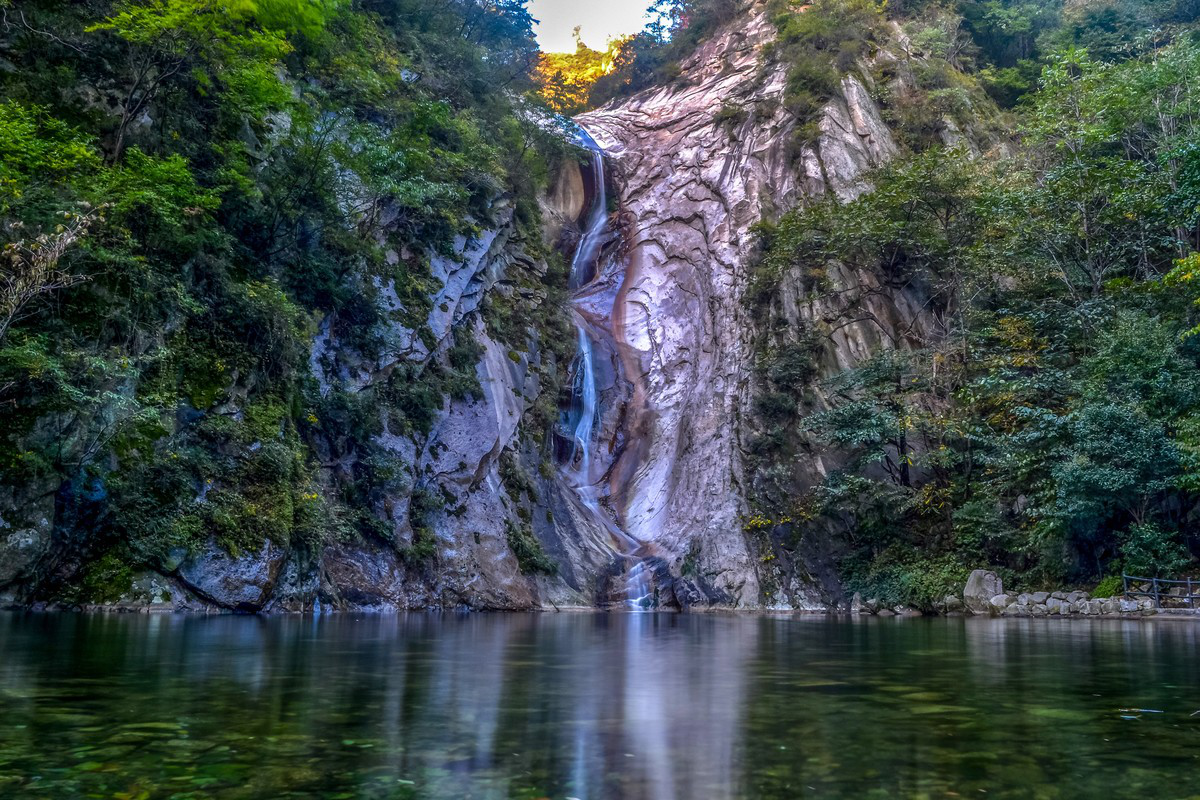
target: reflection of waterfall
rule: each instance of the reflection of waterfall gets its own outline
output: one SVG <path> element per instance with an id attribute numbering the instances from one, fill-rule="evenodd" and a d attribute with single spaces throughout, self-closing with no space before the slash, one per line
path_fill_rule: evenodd
<path id="1" fill-rule="evenodd" d="M 596 360 L 597 342 L 603 346 L 604 339 L 593 339 L 594 335 L 602 336 L 608 332 L 598 325 L 591 331 L 584 310 L 576 309 L 577 353 L 573 366 L 571 405 L 566 420 L 572 439 L 571 450 L 566 471 L 588 513 L 610 534 L 627 561 L 624 592 L 627 606 L 637 610 L 653 606 L 652 570 L 635 554 L 642 549 L 642 543 L 622 529 L 601 505 L 596 476 L 592 475 L 593 467 L 599 460 L 592 457 L 601 412 L 597 382 Z M 592 202 L 585 218 L 582 234 L 571 261 L 568 285 L 578 303 L 585 289 L 589 289 L 601 273 L 600 260 L 601 250 L 608 232 L 608 210 L 603 153 L 591 137 L 581 130 L 579 141 L 591 151 Z"/>

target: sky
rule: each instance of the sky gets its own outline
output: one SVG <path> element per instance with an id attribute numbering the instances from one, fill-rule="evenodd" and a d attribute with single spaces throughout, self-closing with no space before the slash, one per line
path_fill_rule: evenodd
<path id="1" fill-rule="evenodd" d="M 639 31 L 646 24 L 645 13 L 652 0 L 530 0 L 528 7 L 533 17 L 540 22 L 534 29 L 543 52 L 573 52 L 575 47 L 572 35 L 573 27 L 580 25 L 583 43 L 594 49 L 603 50 L 609 39 Z"/>

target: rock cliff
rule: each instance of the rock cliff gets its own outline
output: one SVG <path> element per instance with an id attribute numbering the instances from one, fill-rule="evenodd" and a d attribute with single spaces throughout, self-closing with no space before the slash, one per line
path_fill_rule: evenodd
<path id="1" fill-rule="evenodd" d="M 754 225 L 823 192 L 847 199 L 862 190 L 864 172 L 885 162 L 898 148 L 864 80 L 850 75 L 822 114 L 815 139 L 801 144 L 795 120 L 783 105 L 785 70 L 764 59 L 763 49 L 776 35 L 761 5 L 745 19 L 712 37 L 682 64 L 679 80 L 586 113 L 577 120 L 604 153 L 604 168 L 594 175 L 585 164 L 565 163 L 542 201 L 545 242 L 569 260 L 606 179 L 615 201 L 591 279 L 574 297 L 574 314 L 595 334 L 596 456 L 591 466 L 598 495 L 582 494 L 573 478 L 568 433 L 560 422 L 556 442 L 542 441 L 532 417 L 554 403 L 544 377 L 563 370 L 546 338 L 557 334 L 529 327 L 523 347 L 503 342 L 482 312 L 488 297 L 514 298 L 527 317 L 551 300 L 519 279 L 549 269 L 540 244 L 527 241 L 502 199 L 477 237 L 458 239 L 453 252 L 432 257 L 433 301 L 426 319 L 414 321 L 392 285 L 379 283 L 370 289 L 387 322 L 372 334 L 385 345 L 366 355 L 344 333 L 344 321 L 324 319 L 313 337 L 310 370 L 322 393 L 336 387 L 353 396 L 382 386 L 400 370 L 432 368 L 463 335 L 478 344 L 477 390 L 459 399 L 443 398 L 426 432 L 395 429 L 383 408 L 372 457 L 393 466 L 396 477 L 371 502 L 387 533 L 379 541 L 352 537 L 311 555 L 266 544 L 261 551 L 230 554 L 214 544 L 135 578 L 135 592 L 121 603 L 140 607 L 272 610 L 454 608 L 519 609 L 604 605 L 622 600 L 632 575 L 651 574 L 658 602 L 666 606 L 821 609 L 838 600 L 837 582 L 822 578 L 811 554 L 788 553 L 747 535 L 743 440 L 754 391 L 752 342 L 762 325 L 743 302 L 756 244 Z M 921 323 L 920 298 L 874 289 L 871 276 L 848 271 L 830 277 L 843 298 L 860 294 L 871 319 L 827 329 L 819 362 L 826 375 L 851 365 L 881 347 L 903 346 L 904 330 Z M 0 581 L 15 585 L 48 548 L 51 493 L 27 510 L 28 521 L 0 522 Z M 788 325 L 816 325 L 836 311 L 806 296 L 798 277 L 784 285 L 772 316 Z M 318 445 L 323 485 L 332 493 L 363 456 L 328 442 Z M 825 468 L 818 455 L 805 468 L 818 477 Z M 432 543 L 424 561 L 411 553 Z"/>
<path id="2" fill-rule="evenodd" d="M 650 544 L 669 565 L 678 603 L 821 609 L 830 599 L 793 575 L 782 589 L 765 591 L 759 569 L 766 552 L 746 537 L 742 434 L 753 391 L 751 339 L 757 325 L 743 301 L 755 244 L 754 223 L 827 191 L 847 199 L 861 190 L 863 173 L 887 160 L 898 148 L 875 103 L 858 77 L 844 77 L 840 96 L 825 107 L 814 143 L 798 144 L 795 120 L 783 105 L 785 69 L 764 64 L 763 49 L 775 32 L 760 8 L 747 23 L 731 27 L 707 42 L 683 64 L 680 81 L 582 115 L 578 120 L 605 150 L 619 186 L 624 255 L 604 278 L 616 287 L 611 323 L 634 387 L 625 426 L 632 440 L 611 479 L 627 531 Z M 827 373 L 847 366 L 880 347 L 889 333 L 865 322 L 843 326 L 829 337 L 822 360 Z M 877 317 L 899 330 L 919 315 L 918 305 L 884 294 L 872 297 Z M 823 310 L 791 291 L 779 312 L 788 324 L 821 316 Z M 848 273 L 834 277 L 840 289 L 850 290 L 870 276 Z"/>

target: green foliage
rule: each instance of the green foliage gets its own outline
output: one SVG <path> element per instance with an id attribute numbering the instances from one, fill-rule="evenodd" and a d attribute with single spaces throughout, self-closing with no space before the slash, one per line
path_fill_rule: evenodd
<path id="1" fill-rule="evenodd" d="M 826 380 L 804 377 L 798 390 L 779 391 L 787 372 L 805 375 L 803 358 L 786 371 L 761 370 L 752 444 L 756 510 L 807 515 L 844 530 L 842 568 L 848 584 L 890 599 L 936 598 L 936 585 L 916 587 L 917 576 L 986 562 L 1032 581 L 1084 581 L 1120 568 L 1167 576 L 1191 564 L 1190 540 L 1182 536 L 1196 507 L 1200 446 L 1200 355 L 1194 335 L 1200 312 L 1195 249 L 1200 244 L 1189 165 L 1200 52 L 1191 41 L 1180 41 L 1145 57 L 1104 64 L 1072 51 L 1046 66 L 1037 92 L 1025 101 L 1023 150 L 994 169 L 958 151 L 931 148 L 907 155 L 871 176 L 871 189 L 849 203 L 821 202 L 790 213 L 760 231 L 763 251 L 747 301 L 777 320 L 784 292 L 790 303 L 818 302 L 823 315 L 806 335 L 821 337 L 850 325 L 882 336 L 879 353 Z M 926 311 L 920 324 L 898 331 L 878 309 L 917 300 Z M 837 467 L 819 481 L 795 469 L 796 455 L 819 447 Z M 758 363 L 772 364 L 779 346 L 798 333 L 777 322 L 764 326 Z M 945 44 L 933 31 L 931 49 Z"/>
<path id="2" fill-rule="evenodd" d="M 1173 577 L 1178 575 L 1193 562 L 1188 550 L 1172 533 L 1152 522 L 1132 525 L 1124 537 L 1120 548 L 1124 569 L 1127 574 L 1143 577 Z"/>
<path id="3" fill-rule="evenodd" d="M 425 0 L 106 0 L 79 4 L 28 3 L 0 47 L 0 247 L 32 241 L 90 203 L 96 224 L 61 260 L 70 283 L 24 313 L 0 339 L 0 474 L 6 482 L 99 486 L 64 503 L 63 525 L 87 518 L 88 530 L 64 531 L 88 553 L 169 570 L 183 552 L 215 540 L 233 552 L 259 549 L 265 539 L 312 553 L 333 537 L 394 536 L 378 509 L 412 489 L 414 466 L 381 456 L 374 439 L 384 431 L 418 438 L 428 433 L 448 398 L 465 404 L 480 396 L 475 318 L 462 320 L 445 342 L 435 342 L 426 324 L 439 283 L 431 276 L 431 258 L 453 258 L 507 206 L 514 206 L 521 237 L 541 241 L 536 195 L 567 148 L 528 111 L 536 53 L 529 14 L 522 2 L 428 4 Z M 336 385 L 320 395 L 310 373 L 311 342 L 320 323 L 344 353 L 366 365 L 396 353 L 398 330 L 411 329 L 433 353 L 427 361 L 403 361 L 359 393 Z M 415 500 L 414 555 L 437 554 L 427 522 L 451 500 L 433 488 Z M 533 286 L 562 277 L 561 267 L 549 276 L 512 276 Z M 550 328 L 562 311 L 543 307 L 535 320 Z"/>
<path id="4" fill-rule="evenodd" d="M 1090 593 L 1093 598 L 1105 598 L 1122 595 L 1124 590 L 1124 583 L 1120 575 L 1110 575 L 1100 580 Z"/>
<path id="5" fill-rule="evenodd" d="M 552 575 L 557 572 L 557 566 L 544 551 L 541 545 L 528 526 L 509 520 L 506 524 L 508 545 L 517 559 L 521 571 L 527 574 L 539 574 Z"/>
<path id="6" fill-rule="evenodd" d="M 890 553 L 876 559 L 860 574 L 852 567 L 847 568 L 847 591 L 861 593 L 864 598 L 879 600 L 885 606 L 903 605 L 921 609 L 932 609 L 948 595 L 960 593 L 971 569 L 952 555 L 932 559 L 911 553 L 897 556 Z"/>
<path id="7" fill-rule="evenodd" d="M 679 74 L 679 63 L 722 26 L 738 18 L 745 10 L 740 0 L 656 0 L 650 7 L 651 21 L 642 32 L 619 41 L 614 51 L 609 54 L 613 69 L 593 82 L 589 96 L 590 105 L 596 107 L 614 98 L 628 96 L 649 87 L 672 82 Z"/>
<path id="8" fill-rule="evenodd" d="M 83 576 L 78 579 L 78 584 L 71 593 L 71 599 L 83 603 L 107 604 L 116 602 L 129 592 L 132 586 L 133 572 L 126 559 L 116 552 L 110 551 L 86 566 Z"/>
<path id="9" fill-rule="evenodd" d="M 31 204 L 36 198 L 29 198 L 29 194 L 53 193 L 55 187 L 74 178 L 91 173 L 99 167 L 100 160 L 87 135 L 50 116 L 46 107 L 28 106 L 12 101 L 0 102 L 0 215 L 10 212 L 17 203 Z"/>
<path id="10" fill-rule="evenodd" d="M 885 22 L 882 5 L 871 0 L 817 0 L 795 9 L 789 0 L 774 0 L 771 6 L 772 20 L 779 31 L 770 56 L 787 64 L 788 74 L 783 104 L 799 119 L 801 136 L 815 138 L 815 125 L 821 108 L 840 91 L 841 77 L 874 48 L 883 35 Z"/>

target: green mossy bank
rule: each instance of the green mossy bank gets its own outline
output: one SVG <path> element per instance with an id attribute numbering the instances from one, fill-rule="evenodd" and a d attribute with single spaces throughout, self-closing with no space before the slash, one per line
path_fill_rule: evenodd
<path id="1" fill-rule="evenodd" d="M 77 3 L 0 1 L 0 265 L 0 516 L 8 543 L 0 549 L 0 587 L 21 600 L 112 601 L 147 567 L 168 573 L 214 546 L 231 560 L 270 548 L 312 565 L 328 546 L 370 542 L 419 572 L 438 552 L 426 516 L 452 505 L 424 473 L 377 445 L 384 432 L 420 442 L 451 403 L 479 397 L 480 334 L 537 357 L 538 387 L 524 424 L 531 440 L 547 438 L 566 353 L 555 353 L 564 321 L 562 261 L 544 246 L 538 195 L 574 154 L 540 110 L 530 73 L 537 54 L 524 4 L 390 0 L 149 0 Z M 504 238 L 486 258 L 503 258 L 505 289 L 463 304 L 447 276 L 484 259 L 476 243 Z M 548 568 L 535 538 L 515 539 L 535 570 Z M 532 467 L 549 452 L 530 446 Z"/>

